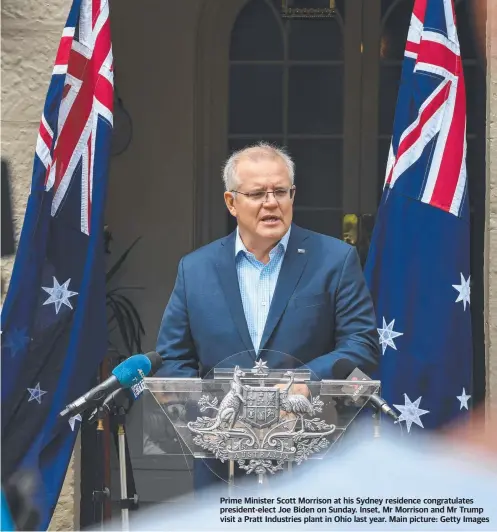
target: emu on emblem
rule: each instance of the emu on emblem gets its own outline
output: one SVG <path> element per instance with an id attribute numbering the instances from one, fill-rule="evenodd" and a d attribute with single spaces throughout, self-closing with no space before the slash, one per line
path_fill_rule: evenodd
<path id="1" fill-rule="evenodd" d="M 243 391 L 243 395 L 245 400 L 242 413 L 240 419 L 257 428 L 263 428 L 274 424 L 279 418 L 279 389 L 271 387 L 246 387 Z"/>

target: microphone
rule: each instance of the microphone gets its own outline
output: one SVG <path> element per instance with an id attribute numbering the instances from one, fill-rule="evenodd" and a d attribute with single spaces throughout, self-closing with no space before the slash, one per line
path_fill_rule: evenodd
<path id="1" fill-rule="evenodd" d="M 144 390 L 144 381 L 140 380 L 138 383 L 133 385 L 129 388 L 120 388 L 108 395 L 102 404 L 102 408 L 108 413 L 114 412 L 118 408 L 123 407 L 126 412 L 130 410 L 133 403 L 137 400 Z M 151 352 L 145 355 L 151 360 L 151 369 L 148 376 L 152 376 L 160 369 L 163 364 L 163 358 L 156 352 Z M 96 409 L 90 416 L 89 421 L 91 422 L 96 413 Z"/>
<path id="2" fill-rule="evenodd" d="M 334 378 L 339 380 L 358 381 L 371 381 L 371 379 L 356 366 L 353 362 L 348 359 L 343 358 L 338 360 L 333 366 L 332 370 Z M 373 394 L 368 397 L 369 401 L 375 409 L 380 411 L 392 418 L 396 422 L 400 419 L 396 413 L 387 403 L 387 402 L 377 394 Z M 350 394 L 354 402 L 357 402 L 360 394 L 365 387 L 354 383 L 354 385 L 345 386 L 343 391 L 352 392 Z"/>
<path id="3" fill-rule="evenodd" d="M 66 406 L 64 410 L 59 413 L 59 418 L 72 417 L 99 403 L 109 394 L 121 387 L 128 388 L 142 380 L 150 372 L 152 365 L 147 355 L 139 354 L 130 357 L 117 366 L 112 371 L 112 376 L 107 379 L 73 402 Z"/>

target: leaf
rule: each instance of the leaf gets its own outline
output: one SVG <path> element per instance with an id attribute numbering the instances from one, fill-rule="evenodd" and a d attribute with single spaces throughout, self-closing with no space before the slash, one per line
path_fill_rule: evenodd
<path id="1" fill-rule="evenodd" d="M 118 328 L 127 352 L 130 356 L 132 353 L 132 336 L 131 336 L 126 323 L 126 318 L 124 313 L 121 307 L 118 303 L 114 302 L 114 306 Z"/>
<path id="2" fill-rule="evenodd" d="M 142 334 L 146 334 L 144 328 L 140 318 L 136 310 L 130 301 L 129 304 L 132 307 L 126 307 L 126 303 L 122 302 L 123 305 L 129 315 L 130 324 L 133 328 L 135 347 L 136 351 L 142 352 L 142 347 L 141 343 L 142 339 Z"/>
<path id="3" fill-rule="evenodd" d="M 145 334 L 145 330 L 144 328 L 138 312 L 133 302 L 128 298 L 127 297 L 120 294 L 114 294 L 114 298 L 117 298 L 125 304 L 126 304 L 130 311 L 133 315 L 135 320 L 138 325 L 138 329 L 140 330 L 142 334 Z M 141 341 L 141 337 L 140 335 L 140 339 Z"/>
<path id="4" fill-rule="evenodd" d="M 118 324 L 119 330 L 126 348 L 131 355 L 132 353 L 132 349 L 130 337 L 128 336 L 128 332 L 125 321 L 125 317 L 119 304 L 112 299 L 114 298 L 109 298 L 108 300 L 112 308 Z"/>
<path id="5" fill-rule="evenodd" d="M 115 345 L 112 341 L 108 340 L 108 343 L 110 347 L 116 351 L 118 351 L 117 347 Z"/>
<path id="6" fill-rule="evenodd" d="M 124 290 L 144 290 L 145 288 L 146 287 L 138 286 L 119 286 L 121 287 L 116 287 L 108 291 L 107 295 L 112 295 L 119 291 Z"/>
<path id="7" fill-rule="evenodd" d="M 108 327 L 111 327 L 115 321 L 115 316 L 113 313 L 108 317 L 107 322 Z M 107 301 L 107 307 L 110 307 L 110 305 Z"/>
<path id="8" fill-rule="evenodd" d="M 136 337 L 138 326 L 133 319 L 132 314 L 124 301 L 120 300 L 116 295 L 112 299 L 118 304 L 122 312 L 126 322 L 129 336 L 132 341 L 136 341 Z"/>
<path id="9" fill-rule="evenodd" d="M 107 273 L 106 276 L 106 282 L 109 282 L 119 270 L 129 254 L 134 247 L 142 237 L 140 236 L 135 239 L 135 240 L 120 257 Z"/>
<path id="10" fill-rule="evenodd" d="M 108 326 L 114 322 L 116 318 L 111 303 L 113 301 L 107 294 L 106 299 L 106 306 L 108 310 L 108 316 L 107 320 Z"/>
<path id="11" fill-rule="evenodd" d="M 107 306 L 109 309 L 109 314 L 107 320 L 107 325 L 109 332 L 117 330 L 122 338 L 122 342 L 126 349 L 128 356 L 137 351 L 142 352 L 141 341 L 145 331 L 142 321 L 136 307 L 130 299 L 122 293 L 126 290 L 144 290 L 143 286 L 131 286 L 128 285 L 111 288 L 107 293 Z M 109 283 L 114 276 L 119 272 L 130 253 L 142 237 L 140 236 L 128 247 L 106 274 L 106 282 Z"/>
<path id="12" fill-rule="evenodd" d="M 128 337 L 129 337 L 131 348 L 131 354 L 136 351 L 141 352 L 142 348 L 141 342 L 142 338 L 142 334 L 146 333 L 139 315 L 133 303 L 126 297 L 119 294 L 115 294 L 112 296 L 108 295 L 108 300 L 112 301 L 117 304 L 122 311 L 125 322 L 127 326 Z"/>

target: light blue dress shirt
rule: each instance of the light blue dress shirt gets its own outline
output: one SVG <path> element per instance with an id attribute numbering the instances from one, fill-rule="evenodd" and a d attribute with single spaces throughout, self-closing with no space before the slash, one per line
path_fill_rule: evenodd
<path id="1" fill-rule="evenodd" d="M 290 235 L 291 227 L 269 254 L 270 261 L 265 264 L 256 259 L 254 255 L 247 250 L 241 239 L 237 227 L 235 249 L 235 259 L 238 279 L 242 302 L 249 332 L 256 352 L 258 352 L 274 292 Z"/>

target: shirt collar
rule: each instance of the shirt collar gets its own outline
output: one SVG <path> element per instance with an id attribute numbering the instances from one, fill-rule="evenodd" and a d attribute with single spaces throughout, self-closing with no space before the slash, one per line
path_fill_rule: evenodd
<path id="1" fill-rule="evenodd" d="M 235 257 L 238 256 L 239 252 L 242 251 L 246 253 L 250 253 L 246 248 L 239 234 L 239 230 L 237 226 L 236 232 L 235 251 Z M 285 253 L 287 248 L 291 230 L 291 225 L 288 230 L 275 247 L 271 252 L 272 253 L 274 249 L 281 245 L 283 248 L 283 253 Z"/>

